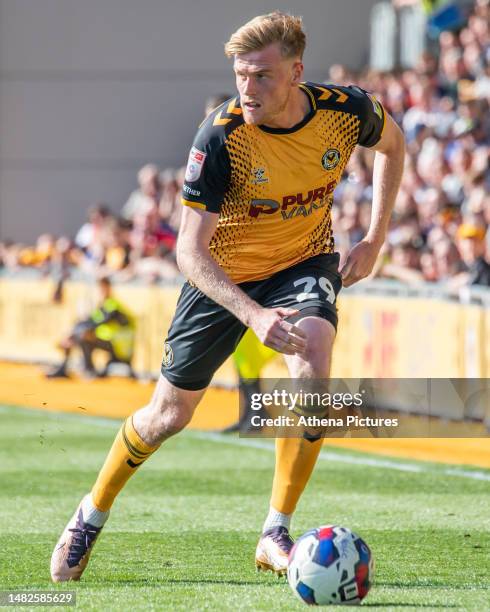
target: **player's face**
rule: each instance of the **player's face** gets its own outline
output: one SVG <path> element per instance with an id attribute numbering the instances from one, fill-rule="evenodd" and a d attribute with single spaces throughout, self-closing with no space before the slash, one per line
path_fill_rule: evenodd
<path id="1" fill-rule="evenodd" d="M 273 127 L 282 127 L 281 120 L 287 118 L 288 108 L 292 93 L 301 79 L 303 66 L 299 59 L 282 57 L 278 42 L 263 49 L 235 56 L 234 68 L 244 119 L 247 124 L 264 124 Z"/>

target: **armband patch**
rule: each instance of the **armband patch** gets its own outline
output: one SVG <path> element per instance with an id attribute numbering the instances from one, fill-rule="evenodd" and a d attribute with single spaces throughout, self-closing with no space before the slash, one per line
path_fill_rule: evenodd
<path id="1" fill-rule="evenodd" d="M 206 154 L 193 146 L 190 151 L 185 175 L 185 180 L 188 182 L 194 182 L 198 180 L 201 174 L 205 159 L 206 159 Z"/>

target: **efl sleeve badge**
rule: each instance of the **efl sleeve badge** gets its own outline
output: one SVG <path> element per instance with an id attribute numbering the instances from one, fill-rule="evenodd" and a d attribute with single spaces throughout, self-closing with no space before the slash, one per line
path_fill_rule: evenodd
<path id="1" fill-rule="evenodd" d="M 206 154 L 193 146 L 190 151 L 185 175 L 185 181 L 190 182 L 194 182 L 198 180 L 201 175 L 205 159 L 206 159 Z"/>

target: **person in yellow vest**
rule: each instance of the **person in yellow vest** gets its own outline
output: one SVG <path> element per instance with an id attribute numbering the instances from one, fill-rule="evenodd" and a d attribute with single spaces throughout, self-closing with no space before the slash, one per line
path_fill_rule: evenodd
<path id="1" fill-rule="evenodd" d="M 59 346 L 64 352 L 64 361 L 53 370 L 47 374 L 47 378 L 68 377 L 68 363 L 73 348 L 77 347 L 81 349 L 84 361 L 84 372 L 87 377 L 102 376 L 107 375 L 109 366 L 113 363 L 123 363 L 128 364 L 130 375 L 134 376 L 131 364 L 133 353 L 135 326 L 134 318 L 128 311 L 124 305 L 113 296 L 111 282 L 106 276 L 97 281 L 101 298 L 98 306 L 87 319 L 77 322 L 68 337 L 62 340 Z M 95 368 L 92 357 L 94 350 L 101 350 L 107 353 L 109 358 L 103 371 L 99 373 Z"/>

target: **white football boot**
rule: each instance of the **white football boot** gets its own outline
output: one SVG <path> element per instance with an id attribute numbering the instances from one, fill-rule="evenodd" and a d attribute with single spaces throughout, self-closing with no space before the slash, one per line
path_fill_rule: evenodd
<path id="1" fill-rule="evenodd" d="M 286 575 L 287 570 L 289 553 L 292 548 L 294 543 L 290 536 L 287 528 L 283 526 L 278 526 L 264 532 L 259 540 L 256 550 L 255 561 L 257 570 L 271 571 L 280 576 Z"/>

